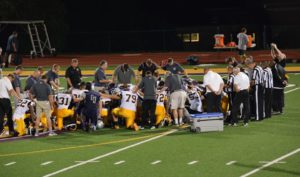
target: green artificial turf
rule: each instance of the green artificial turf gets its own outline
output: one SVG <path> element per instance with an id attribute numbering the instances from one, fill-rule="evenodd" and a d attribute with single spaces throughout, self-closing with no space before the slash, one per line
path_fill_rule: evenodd
<path id="1" fill-rule="evenodd" d="M 283 114 L 258 122 L 250 122 L 248 127 L 225 127 L 224 132 L 216 132 L 196 134 L 183 129 L 166 136 L 100 159 L 96 162 L 91 162 L 61 173 L 55 176 L 94 177 L 94 176 L 117 177 L 230 177 L 238 177 L 263 165 L 260 161 L 271 161 L 296 149 L 300 148 L 300 112 L 299 107 L 300 89 L 284 95 L 286 106 Z M 135 132 L 123 129 L 118 130 L 102 129 L 90 134 L 80 131 L 63 133 L 55 137 L 45 137 L 9 142 L 0 142 L 0 177 L 31 177 L 42 176 L 62 169 L 77 164 L 75 161 L 85 161 L 147 139 L 174 128 L 174 126 L 160 129 Z M 281 177 L 300 176 L 300 152 L 283 160 L 286 163 L 279 163 L 263 169 L 252 175 L 254 177 Z M 296 85 L 285 89 L 286 91 L 298 88 L 300 84 L 300 75 L 294 74 L 289 74 L 290 78 L 289 82 Z M 54 161 L 44 167 L 40 164 L 49 161 Z M 122 160 L 126 162 L 118 165 L 113 164 Z M 192 161 L 199 161 L 192 165 L 186 164 Z M 162 161 L 155 165 L 150 164 L 158 160 Z M 231 161 L 237 161 L 231 165 L 225 165 Z M 4 165 L 11 162 L 17 162 L 9 166 Z M 196 79 L 201 79 L 201 76 L 192 76 Z M 92 80 L 91 76 L 85 80 Z M 63 85 L 65 80 L 61 80 Z"/>

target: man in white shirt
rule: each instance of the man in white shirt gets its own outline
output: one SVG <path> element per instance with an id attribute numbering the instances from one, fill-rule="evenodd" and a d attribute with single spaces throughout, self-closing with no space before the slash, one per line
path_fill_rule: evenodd
<path id="1" fill-rule="evenodd" d="M 231 125 L 236 126 L 238 122 L 237 117 L 238 112 L 240 108 L 240 105 L 243 104 L 244 127 L 248 125 L 249 115 L 249 92 L 250 82 L 249 78 L 245 73 L 241 72 L 240 73 L 240 68 L 236 67 L 237 68 L 234 68 L 233 72 L 235 76 L 234 79 L 234 86 L 235 96 L 233 102 L 232 114 Z"/>
<path id="2" fill-rule="evenodd" d="M 10 95 L 14 96 L 18 99 L 20 99 L 20 98 L 13 88 L 12 83 L 14 80 L 14 75 L 10 74 L 6 77 L 2 77 L 4 78 L 0 79 L 0 134 L 1 132 L 0 136 L 2 136 L 4 132 L 3 131 L 3 124 L 5 113 L 7 116 L 8 124 L 10 135 L 17 136 L 17 134 L 14 128 L 12 117 L 12 108 L 10 99 Z"/>
<path id="3" fill-rule="evenodd" d="M 211 72 L 210 68 L 205 67 L 204 70 L 205 76 L 204 74 L 203 84 L 206 88 L 206 96 L 207 112 L 222 112 L 221 105 L 221 94 L 223 90 L 224 85 L 224 81 L 223 80 L 219 74 L 212 71 Z"/>

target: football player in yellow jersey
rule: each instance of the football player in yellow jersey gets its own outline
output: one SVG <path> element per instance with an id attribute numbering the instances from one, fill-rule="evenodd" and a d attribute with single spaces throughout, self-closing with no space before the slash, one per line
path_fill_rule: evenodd
<path id="1" fill-rule="evenodd" d="M 56 116 L 57 122 L 57 126 L 58 130 L 62 130 L 64 126 L 63 123 L 63 119 L 67 117 L 73 116 L 74 114 L 74 110 L 72 109 L 68 109 L 70 105 L 72 100 L 72 96 L 71 94 L 59 93 L 58 93 L 56 97 L 57 109 Z"/>
<path id="2" fill-rule="evenodd" d="M 22 136 L 26 134 L 26 128 L 24 120 L 31 117 L 35 117 L 34 110 L 34 102 L 28 99 L 20 99 L 17 104 L 17 106 L 15 110 L 13 115 L 13 119 L 16 123 L 16 131 L 19 133 L 18 136 Z M 30 114 L 26 114 L 28 113 L 29 110 L 30 112 Z"/>
<path id="3" fill-rule="evenodd" d="M 114 95 L 101 94 L 102 98 L 108 98 L 112 99 L 121 100 L 121 104 L 120 107 L 116 108 L 115 107 L 112 111 L 113 120 L 115 129 L 119 129 L 118 122 L 118 118 L 124 118 L 126 122 L 126 128 L 130 128 L 136 131 L 140 130 L 139 129 L 138 126 L 135 122 L 136 116 L 137 98 L 138 98 L 137 94 L 133 92 L 128 87 L 128 85 L 124 84 L 123 87 L 125 89 Z"/>
<path id="4" fill-rule="evenodd" d="M 168 102 L 167 95 L 167 91 L 159 92 L 164 86 L 164 81 L 160 81 L 157 88 L 158 92 L 156 95 L 157 101 L 157 103 L 155 113 L 156 118 L 155 125 L 157 126 L 167 117 L 169 117 L 167 113 L 166 109 L 168 109 L 168 105 L 167 100 Z"/>

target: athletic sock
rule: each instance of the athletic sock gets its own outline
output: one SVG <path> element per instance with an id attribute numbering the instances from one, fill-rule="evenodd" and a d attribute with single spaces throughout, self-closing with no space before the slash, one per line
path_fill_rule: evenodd
<path id="1" fill-rule="evenodd" d="M 175 118 L 174 117 L 175 125 L 178 125 L 178 120 L 179 119 Z"/>
<path id="2" fill-rule="evenodd" d="M 181 126 L 182 122 L 182 118 L 179 118 L 179 123 Z"/>

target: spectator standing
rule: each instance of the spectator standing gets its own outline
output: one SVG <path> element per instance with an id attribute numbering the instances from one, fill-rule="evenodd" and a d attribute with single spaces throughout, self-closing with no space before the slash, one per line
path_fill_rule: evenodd
<path id="1" fill-rule="evenodd" d="M 81 84 L 81 80 L 82 76 L 81 70 L 78 66 L 79 62 L 78 63 L 78 59 L 72 59 L 71 64 L 72 65 L 68 67 L 65 73 L 65 77 L 67 80 L 67 89 L 72 88 L 77 88 L 79 84 L 80 82 Z"/>
<path id="2" fill-rule="evenodd" d="M 231 125 L 236 126 L 238 122 L 237 115 L 240 109 L 241 104 L 243 104 L 243 112 L 244 122 L 244 126 L 248 126 L 248 121 L 250 116 L 249 113 L 249 94 L 250 82 L 248 77 L 245 73 L 241 72 L 240 73 L 240 68 L 236 67 L 237 68 L 234 68 L 233 72 L 235 76 L 234 79 L 234 88 L 235 96 L 233 100 L 232 117 L 231 121 Z"/>
<path id="3" fill-rule="evenodd" d="M 138 71 L 141 72 L 142 72 L 142 77 L 145 77 L 147 71 L 150 71 L 153 76 L 154 74 L 154 72 L 159 68 L 157 64 L 152 61 L 151 59 L 147 59 L 146 61 L 141 64 L 138 68 Z"/>
<path id="4" fill-rule="evenodd" d="M 19 48 L 18 35 L 17 31 L 15 31 L 9 36 L 6 49 L 5 60 L 5 65 L 6 69 L 8 67 L 11 60 L 11 59 L 15 57 L 19 51 L 18 50 Z"/>
<path id="5" fill-rule="evenodd" d="M 136 81 L 136 76 L 134 70 L 126 63 L 124 64 L 123 64 L 117 67 L 114 72 L 112 80 L 114 81 L 112 82 L 115 82 L 119 84 L 130 84 L 132 79 L 133 81 L 134 79 L 135 84 L 137 80 Z"/>
<path id="6" fill-rule="evenodd" d="M 38 132 L 40 120 L 42 116 L 43 112 L 44 113 L 47 119 L 47 121 L 49 132 L 49 136 L 53 136 L 57 135 L 56 133 L 52 131 L 51 112 L 54 108 L 54 103 L 53 96 L 50 85 L 48 84 L 47 83 L 47 76 L 45 75 L 43 75 L 39 81 L 35 84 L 32 87 L 30 91 L 32 98 L 35 98 L 36 100 L 36 114 L 37 118 L 35 123 L 35 127 L 36 133 L 35 131 L 35 136 L 39 136 L 39 132 Z"/>
<path id="7" fill-rule="evenodd" d="M 95 82 L 94 89 L 94 90 L 98 92 L 98 91 L 103 90 L 106 88 L 107 88 L 108 84 L 112 82 L 113 81 L 109 79 L 108 80 L 106 75 L 105 72 L 106 68 L 107 70 L 108 64 L 106 60 L 102 60 L 101 62 L 100 60 L 99 66 L 95 73 L 95 74 L 94 78 L 95 76 L 94 84 Z"/>
<path id="8" fill-rule="evenodd" d="M 169 58 L 168 61 L 168 63 L 164 66 L 162 68 L 163 70 L 171 72 L 173 74 L 184 74 L 186 75 L 185 71 L 180 64 L 179 64 L 175 62 L 174 62 L 173 58 Z"/>
<path id="9" fill-rule="evenodd" d="M 248 42 L 247 29 L 246 28 L 242 28 L 240 34 L 239 32 L 237 36 L 238 40 L 238 47 L 237 45 L 238 50 L 238 54 L 239 54 L 242 61 L 241 61 L 243 64 L 243 60 L 246 56 L 246 53 Z"/>
<path id="10" fill-rule="evenodd" d="M 52 88 L 53 89 L 57 91 L 59 90 L 60 83 L 59 80 L 59 74 L 60 66 L 56 64 L 54 64 L 51 69 L 52 70 L 49 70 L 46 74 L 47 82 Z"/>
<path id="11" fill-rule="evenodd" d="M 221 105 L 221 94 L 223 90 L 224 85 L 224 81 L 223 80 L 219 74 L 214 72 L 207 67 L 204 69 L 205 76 L 204 74 L 203 84 L 206 88 L 206 98 L 207 108 L 207 112 L 222 112 Z"/>
<path id="12" fill-rule="evenodd" d="M 143 77 L 139 85 L 138 84 L 138 89 L 141 89 L 144 94 L 144 96 L 142 104 L 142 127 L 148 124 L 148 118 L 150 118 L 150 125 L 151 129 L 155 129 L 155 113 L 157 100 L 156 99 L 156 95 L 157 81 L 155 77 L 153 75 L 151 71 L 146 71 L 145 76 L 146 77 Z"/>
<path id="13" fill-rule="evenodd" d="M 17 94 L 13 88 L 12 83 L 14 80 L 14 75 L 12 74 L 10 74 L 6 77 L 2 77 L 4 78 L 0 79 L 0 131 L 1 135 L 0 136 L 2 136 L 4 135 L 3 126 L 4 120 L 4 116 L 7 115 L 7 120 L 10 135 L 17 136 L 17 134 L 14 129 L 14 126 L 12 118 L 12 108 L 10 99 L 10 95 L 13 96 L 18 97 L 16 98 L 20 99 L 18 94 Z"/>
<path id="14" fill-rule="evenodd" d="M 186 93 L 183 89 L 183 83 L 181 77 L 177 74 L 173 74 L 169 72 L 166 73 L 165 85 L 164 89 L 161 90 L 161 92 L 166 91 L 164 90 L 168 89 L 170 93 L 170 100 L 171 110 L 173 115 L 174 121 L 176 126 L 184 124 L 183 123 L 183 111 L 185 107 L 185 103 L 187 98 L 187 94 Z"/>

